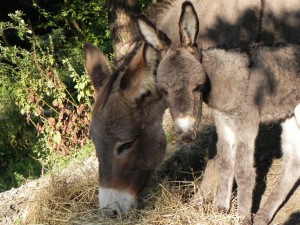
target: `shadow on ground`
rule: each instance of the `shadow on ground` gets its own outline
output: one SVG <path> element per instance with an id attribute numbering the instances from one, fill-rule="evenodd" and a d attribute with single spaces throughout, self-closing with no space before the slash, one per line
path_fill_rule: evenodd
<path id="1" fill-rule="evenodd" d="M 292 214 L 289 218 L 284 224 L 285 225 L 293 225 L 300 224 L 300 211 L 298 212 L 296 212 Z"/>
<path id="2" fill-rule="evenodd" d="M 272 164 L 273 159 L 280 158 L 281 156 L 281 147 L 280 145 L 281 141 L 280 136 L 282 130 L 280 124 L 274 124 L 270 125 L 261 125 L 259 131 L 256 141 L 255 161 L 255 165 L 257 174 L 256 181 L 256 186 L 254 190 L 253 197 L 253 201 L 252 212 L 257 212 L 259 208 L 262 197 L 266 189 L 266 183 L 265 181 L 270 168 Z"/>
<path id="3" fill-rule="evenodd" d="M 177 141 L 177 146 L 172 150 L 173 155 L 164 162 L 157 176 L 161 179 L 166 179 L 173 181 L 194 181 L 195 177 L 201 176 L 205 168 L 210 153 L 209 149 L 211 144 L 211 137 L 214 132 L 215 134 L 215 127 L 212 125 L 208 126 L 198 134 L 197 139 L 190 145 Z"/>
<path id="4" fill-rule="evenodd" d="M 164 179 L 171 181 L 193 181 L 197 177 L 201 176 L 205 168 L 207 160 L 215 157 L 216 153 L 216 147 L 217 137 L 215 128 L 212 124 L 200 132 L 196 141 L 190 146 L 181 144 L 174 150 L 174 154 L 167 160 L 166 160 L 157 174 L 156 181 L 160 182 Z M 266 189 L 266 178 L 271 167 L 273 160 L 281 158 L 281 147 L 280 145 L 281 141 L 280 137 L 281 133 L 281 126 L 278 124 L 273 124 L 269 125 L 261 125 L 259 131 L 256 141 L 255 162 L 255 166 L 257 174 L 256 181 L 256 187 L 254 191 L 252 213 L 257 212 L 260 206 L 262 198 Z M 300 224 L 300 213 L 297 212 L 293 214 L 285 224 L 289 225 Z M 286 201 L 287 201 L 299 185 L 299 181 L 290 194 Z"/>

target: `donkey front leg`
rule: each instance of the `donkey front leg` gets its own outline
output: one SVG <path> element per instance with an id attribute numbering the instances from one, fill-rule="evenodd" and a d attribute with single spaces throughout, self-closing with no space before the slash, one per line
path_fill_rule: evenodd
<path id="1" fill-rule="evenodd" d="M 238 188 L 237 194 L 238 206 L 238 214 L 245 217 L 243 224 L 252 224 L 251 215 L 252 200 L 253 192 L 255 184 L 256 172 L 254 166 L 254 160 L 255 140 L 257 135 L 258 129 L 258 123 L 256 124 L 252 124 L 245 127 L 245 125 L 241 126 L 242 127 L 237 127 L 237 131 L 236 136 L 237 136 L 236 147 L 235 171 L 234 173 Z"/>
<path id="2" fill-rule="evenodd" d="M 230 203 L 233 181 L 234 174 L 235 156 L 236 151 L 235 149 L 236 143 L 236 139 L 235 134 L 232 128 L 233 124 L 230 118 L 221 112 L 215 111 L 214 116 L 218 137 L 217 146 L 217 152 L 215 164 L 218 175 L 217 202 L 216 200 L 215 209 L 224 212 L 228 212 L 230 208 Z"/>
<path id="3" fill-rule="evenodd" d="M 259 210 L 254 219 L 254 225 L 265 225 L 269 224 L 279 207 L 283 202 L 297 181 L 300 177 L 300 129 L 298 125 L 295 117 L 291 117 L 293 118 L 288 119 L 282 124 L 282 128 L 283 128 L 281 137 L 282 141 L 283 161 L 283 169 L 281 177 L 271 194 L 262 208 Z"/>

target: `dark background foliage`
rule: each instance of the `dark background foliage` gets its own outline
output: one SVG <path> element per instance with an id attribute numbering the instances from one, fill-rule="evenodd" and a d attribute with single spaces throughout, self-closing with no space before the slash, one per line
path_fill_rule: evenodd
<path id="1" fill-rule="evenodd" d="M 92 94 L 89 84 L 89 79 L 85 72 L 84 66 L 83 43 L 90 42 L 97 46 L 112 59 L 113 55 L 112 40 L 109 29 L 108 12 L 109 1 L 89 0 L 34 0 L 30 1 L 18 0 L 9 1 L 0 0 L 0 152 L 0 191 L 21 185 L 27 178 L 35 178 L 39 176 L 59 160 L 76 155 L 88 142 L 88 128 L 89 118 L 92 102 Z M 139 12 L 145 8 L 149 1 L 139 1 L 135 9 Z M 54 156 L 57 152 L 59 156 Z"/>

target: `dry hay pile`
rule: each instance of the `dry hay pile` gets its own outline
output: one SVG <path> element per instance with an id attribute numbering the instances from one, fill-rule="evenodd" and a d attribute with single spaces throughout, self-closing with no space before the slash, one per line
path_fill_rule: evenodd
<path id="1" fill-rule="evenodd" d="M 103 218 L 98 210 L 97 185 L 97 175 L 96 174 L 86 174 L 86 177 L 82 179 L 73 179 L 67 183 L 68 177 L 60 177 L 52 178 L 51 182 L 37 193 L 36 198 L 32 201 L 31 208 L 28 214 L 26 223 L 41 224 L 221 224 L 241 224 L 240 218 L 232 214 L 214 214 L 211 202 L 205 202 L 199 203 L 199 199 L 189 196 L 195 187 L 195 183 L 176 184 L 165 181 L 148 191 L 145 198 L 141 200 L 142 204 L 141 209 L 136 210 L 125 215 L 112 218 Z"/>
<path id="2" fill-rule="evenodd" d="M 94 158 L 83 166 L 75 165 L 59 174 L 54 174 L 47 178 L 39 188 L 34 190 L 34 195 L 28 202 L 26 210 L 26 215 L 20 215 L 21 217 L 12 224 L 113 224 L 216 224 L 220 225 L 237 224 L 241 224 L 240 218 L 233 214 L 217 214 L 213 212 L 212 206 L 212 202 L 201 202 L 201 198 L 196 198 L 194 194 L 197 188 L 198 181 L 188 182 L 171 182 L 164 179 L 160 181 L 155 181 L 156 177 L 151 180 L 149 185 L 144 192 L 140 201 L 140 205 L 138 209 L 127 214 L 113 218 L 103 218 L 98 210 L 98 177 L 97 160 Z"/>
<path id="3" fill-rule="evenodd" d="M 199 175 L 193 175 L 191 181 L 173 181 L 169 174 L 165 174 L 164 169 L 168 163 L 166 161 L 159 170 L 154 174 L 147 187 L 140 197 L 138 209 L 126 214 L 112 218 L 102 217 L 98 209 L 98 171 L 97 158 L 93 156 L 83 163 L 73 163 L 69 167 L 58 173 L 54 173 L 47 177 L 38 180 L 32 189 L 31 185 L 18 191 L 14 190 L 6 199 L 13 197 L 16 198 L 22 193 L 24 196 L 13 203 L 5 204 L 10 201 L 1 201 L 1 193 L 0 196 L 0 224 L 53 224 L 57 225 L 64 224 L 150 224 L 166 224 L 231 225 L 236 225 L 241 224 L 241 218 L 235 215 L 236 205 L 236 199 L 232 199 L 232 213 L 228 214 L 214 213 L 212 201 L 203 201 L 203 197 L 197 197 L 196 193 L 200 183 Z M 5 210 L 1 211 L 4 205 L 7 208 L 16 208 L 15 213 L 10 214 L 11 211 Z M 169 145 L 168 151 L 171 156 L 178 147 L 171 149 Z M 185 155 L 180 154 L 180 158 L 184 160 Z M 193 158 L 198 158 L 198 156 L 190 156 Z M 174 160 L 171 160 L 171 164 L 174 164 Z"/>

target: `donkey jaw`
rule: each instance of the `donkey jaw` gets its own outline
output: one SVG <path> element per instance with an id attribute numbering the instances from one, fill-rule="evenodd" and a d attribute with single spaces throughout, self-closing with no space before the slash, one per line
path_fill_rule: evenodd
<path id="1" fill-rule="evenodd" d="M 125 213 L 129 212 L 130 209 L 135 208 L 136 208 L 137 204 L 137 197 L 134 195 L 126 191 L 121 191 L 116 189 L 110 188 L 106 188 L 100 187 L 99 190 L 99 205 L 101 212 L 102 216 L 113 216 L 118 214 Z"/>
<path id="2" fill-rule="evenodd" d="M 185 116 L 187 117 L 180 118 L 176 118 L 175 121 L 176 126 L 183 132 L 181 136 L 182 141 L 189 143 L 195 140 L 196 136 L 197 136 L 196 132 L 196 128 L 195 128 L 197 120 L 196 119 L 189 116 Z"/>

